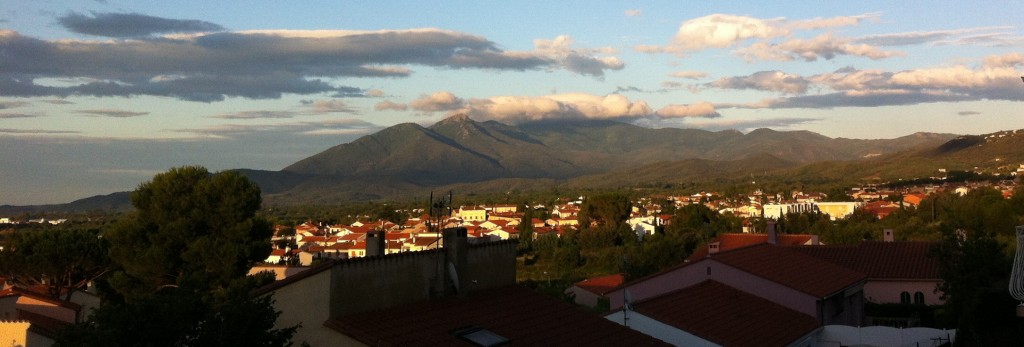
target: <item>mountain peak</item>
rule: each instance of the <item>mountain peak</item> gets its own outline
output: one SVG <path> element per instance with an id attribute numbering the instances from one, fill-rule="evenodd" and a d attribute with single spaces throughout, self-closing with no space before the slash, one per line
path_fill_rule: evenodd
<path id="1" fill-rule="evenodd" d="M 460 113 L 445 118 L 434 125 L 446 123 L 454 123 L 456 124 L 461 123 L 474 122 L 469 116 L 468 114 Z"/>

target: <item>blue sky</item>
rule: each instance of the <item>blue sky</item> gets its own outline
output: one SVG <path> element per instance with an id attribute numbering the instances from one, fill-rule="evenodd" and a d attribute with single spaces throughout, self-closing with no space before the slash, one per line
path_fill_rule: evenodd
<path id="1" fill-rule="evenodd" d="M 133 189 L 156 173 L 181 165 L 202 165 L 214 170 L 241 168 L 277 170 L 327 148 L 402 122 L 430 124 L 455 113 L 513 124 L 550 118 L 600 118 L 659 128 L 811 130 L 830 137 L 891 138 L 922 132 L 976 134 L 1023 128 L 1024 29 L 1019 25 L 1024 1 L 841 1 L 824 3 L 719 1 L 609 2 L 577 1 L 496 2 L 476 1 L 413 2 L 137 1 L 0 1 L 0 204 L 60 203 L 89 196 Z"/>

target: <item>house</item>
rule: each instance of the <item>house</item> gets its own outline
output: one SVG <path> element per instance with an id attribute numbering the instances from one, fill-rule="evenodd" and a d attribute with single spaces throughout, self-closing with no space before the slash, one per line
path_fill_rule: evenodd
<path id="1" fill-rule="evenodd" d="M 918 207 L 921 203 L 927 196 L 925 194 L 917 193 L 912 193 L 904 195 L 902 200 L 904 204 L 914 207 Z"/>
<path id="2" fill-rule="evenodd" d="M 677 346 L 809 346 L 819 326 L 818 321 L 812 316 L 712 280 L 706 280 L 699 283 L 654 297 L 633 303 L 630 309 L 617 311 L 605 318 Z"/>
<path id="3" fill-rule="evenodd" d="M 487 219 L 488 212 L 486 209 L 479 207 L 460 207 L 456 212 L 453 217 L 461 219 L 466 222 L 475 221 L 486 221 Z"/>
<path id="4" fill-rule="evenodd" d="M 70 301 L 55 299 L 43 294 L 30 290 L 17 287 L 11 287 L 0 291 L 0 332 L 3 332 L 4 343 L 8 342 L 8 338 L 12 341 L 24 341 L 24 346 L 47 346 L 52 345 L 57 332 L 66 327 L 81 321 L 87 313 L 83 309 L 83 305 Z"/>
<path id="5" fill-rule="evenodd" d="M 270 254 L 264 262 L 270 264 L 277 264 L 283 262 L 288 256 L 290 250 L 286 249 L 273 249 Z"/>
<path id="6" fill-rule="evenodd" d="M 463 228 L 444 230 L 445 247 L 437 251 L 417 252 L 384 255 L 377 238 L 367 238 L 367 257 L 325 262 L 299 274 L 258 289 L 256 295 L 273 295 L 275 308 L 281 312 L 275 327 L 286 327 L 302 324 L 293 337 L 294 342 L 319 346 L 411 346 L 590 345 L 668 346 L 661 341 L 588 313 L 561 301 L 515 285 L 515 242 L 469 243 Z"/>
<path id="7" fill-rule="evenodd" d="M 938 305 L 945 303 L 935 289 L 942 282 L 939 272 L 939 262 L 929 255 L 930 250 L 936 246 L 937 242 L 903 241 L 897 242 L 892 240 L 892 230 L 886 230 L 888 241 L 865 241 L 853 246 L 792 247 L 796 251 L 865 274 L 867 278 L 864 288 L 866 302 L 879 303 L 892 303 Z"/>
<path id="8" fill-rule="evenodd" d="M 488 206 L 484 208 L 496 214 L 516 213 L 518 210 L 518 205 L 512 204 L 497 204 L 495 205 Z"/>
<path id="9" fill-rule="evenodd" d="M 901 209 L 900 204 L 880 200 L 867 203 L 862 207 L 866 212 L 871 214 L 879 219 L 883 219 L 894 212 Z"/>
<path id="10" fill-rule="evenodd" d="M 565 291 L 571 293 L 574 298 L 574 302 L 578 304 L 590 307 L 597 307 L 601 300 L 608 300 L 604 295 L 621 285 L 624 281 L 624 276 L 620 274 L 609 275 L 590 278 L 576 283 Z"/>
<path id="11" fill-rule="evenodd" d="M 697 261 L 687 262 L 677 266 L 623 285 L 607 294 L 612 310 L 621 309 L 625 303 L 625 291 L 629 290 L 632 302 L 639 302 L 711 280 L 768 300 L 812 317 L 821 325 L 837 324 L 859 326 L 864 318 L 864 300 L 863 287 L 867 276 L 857 272 L 785 247 L 769 244 L 761 244 L 733 250 L 714 253 Z"/>
<path id="12" fill-rule="evenodd" d="M 762 234 L 748 233 L 729 233 L 721 234 L 711 240 L 703 247 L 697 248 L 687 259 L 688 262 L 694 262 L 713 254 L 760 244 L 769 244 L 783 246 L 795 246 L 799 245 L 816 246 L 821 244 L 817 235 L 803 234 L 781 234 L 776 232 L 774 221 L 769 220 L 768 223 L 766 233 Z"/>
<path id="13" fill-rule="evenodd" d="M 786 203 L 784 204 L 767 204 L 763 205 L 763 217 L 778 220 L 790 213 L 803 213 L 816 211 L 813 203 Z"/>
<path id="14" fill-rule="evenodd" d="M 828 214 L 831 220 L 843 219 L 854 213 L 854 211 L 862 204 L 859 202 L 816 202 L 815 204 L 817 208 L 821 213 Z"/>

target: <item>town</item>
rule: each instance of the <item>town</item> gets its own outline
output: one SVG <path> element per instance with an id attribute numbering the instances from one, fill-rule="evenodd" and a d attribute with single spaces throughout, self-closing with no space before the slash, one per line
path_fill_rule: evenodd
<path id="1" fill-rule="evenodd" d="M 393 318 L 391 311 L 423 306 L 445 297 L 464 298 L 445 304 L 450 315 L 481 310 L 516 311 L 507 305 L 545 305 L 545 313 L 560 317 L 559 328 L 602 335 L 602 339 L 641 344 L 822 346 L 857 342 L 880 346 L 897 345 L 893 341 L 938 345 L 955 341 L 957 330 L 944 328 L 936 309 L 946 304 L 939 259 L 934 256 L 943 243 L 941 234 L 901 235 L 881 222 L 910 211 L 927 215 L 941 197 L 956 198 L 982 192 L 1010 201 L 1019 190 L 1016 180 L 945 182 L 941 177 L 936 183 L 893 186 L 873 185 L 844 189 L 839 198 L 822 192 L 766 193 L 760 189 L 732 196 L 704 191 L 684 195 L 658 194 L 629 199 L 620 227 L 627 236 L 602 246 L 620 251 L 600 254 L 582 241 L 614 222 L 594 210 L 595 200 L 608 199 L 609 194 L 555 199 L 550 203 L 454 205 L 450 195 L 425 208 L 389 211 L 403 219 L 372 218 L 371 214 L 351 216 L 348 224 L 308 220 L 292 225 L 274 224 L 269 256 L 248 270 L 249 275 L 270 275 L 274 280 L 255 292 L 275 299 L 274 308 L 282 313 L 275 326 L 305 326 L 312 320 L 325 322 L 296 330 L 293 339 L 315 345 L 409 343 L 374 327 L 367 319 Z M 3 328 L 24 331 L 29 341 L 47 346 L 62 328 L 82 321 L 102 302 L 91 282 L 76 290 L 54 288 L 45 280 L 28 288 L 7 277 L 0 299 L 5 319 L 19 318 Z M 626 265 L 585 267 L 630 256 L 626 249 L 660 243 L 685 214 L 696 209 L 708 211 L 732 222 L 686 248 L 681 256 L 638 271 Z M 472 323 L 470 331 L 421 337 L 422 331 L 404 331 L 419 337 L 484 345 L 494 341 L 541 341 L 553 337 L 496 325 L 504 336 L 483 329 L 487 319 L 453 319 L 445 330 Z M 878 222 L 859 239 L 839 239 L 801 228 L 800 216 L 813 216 L 830 224 L 855 219 Z M 60 228 L 76 220 L 35 218 L 19 222 L 7 217 L 0 222 L 13 227 Z M 433 317 L 435 308 L 404 315 L 410 322 Z M 738 336 L 721 327 L 758 326 Z M 575 247 L 576 258 L 560 259 L 562 247 Z M 523 310 L 516 319 L 534 320 L 538 313 Z M 515 284 L 533 289 L 508 289 Z M 497 308 L 493 301 L 509 300 Z M 643 263 L 638 256 L 628 261 Z"/>

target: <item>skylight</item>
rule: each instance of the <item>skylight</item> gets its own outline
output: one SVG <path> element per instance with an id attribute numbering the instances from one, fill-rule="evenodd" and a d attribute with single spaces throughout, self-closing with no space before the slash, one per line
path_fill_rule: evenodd
<path id="1" fill-rule="evenodd" d="M 489 330 L 476 326 L 471 326 L 469 327 L 457 330 L 452 333 L 455 336 L 470 342 L 478 346 L 488 347 L 497 346 L 502 346 L 508 344 L 510 340 Z"/>

